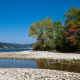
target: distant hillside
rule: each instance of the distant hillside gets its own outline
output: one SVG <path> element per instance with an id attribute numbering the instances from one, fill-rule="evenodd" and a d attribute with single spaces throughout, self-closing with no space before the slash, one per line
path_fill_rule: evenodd
<path id="1" fill-rule="evenodd" d="M 32 47 L 33 43 L 31 44 L 20 44 L 8 43 L 11 45 L 15 46 L 17 48 L 27 48 Z"/>
<path id="2" fill-rule="evenodd" d="M 0 48 L 31 48 L 33 44 L 21 44 L 9 43 L 4 43 L 0 42 Z"/>
<path id="3" fill-rule="evenodd" d="M 14 48 L 16 47 L 7 43 L 4 43 L 0 42 L 0 48 Z"/>

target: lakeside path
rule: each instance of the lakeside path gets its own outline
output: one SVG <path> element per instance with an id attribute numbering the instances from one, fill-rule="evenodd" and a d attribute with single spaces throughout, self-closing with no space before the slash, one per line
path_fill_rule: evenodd
<path id="1" fill-rule="evenodd" d="M 80 73 L 69 72 L 63 71 L 54 70 L 44 69 L 38 69 L 24 68 L 0 68 L 0 80 L 80 80 Z M 0 52 L 0 58 L 4 58 L 17 59 L 32 59 L 30 60 L 34 59 L 38 59 L 36 60 L 43 59 L 49 60 L 53 59 L 51 60 L 57 59 L 58 61 L 61 60 L 65 59 L 66 60 L 71 60 L 75 59 L 76 60 L 80 60 L 80 54 L 76 54 L 62 53 L 56 53 L 45 51 L 47 52 L 41 51 L 24 51 L 20 52 Z"/>

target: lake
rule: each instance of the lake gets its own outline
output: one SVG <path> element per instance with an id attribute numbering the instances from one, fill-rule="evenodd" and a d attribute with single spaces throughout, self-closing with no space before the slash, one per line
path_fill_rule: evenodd
<path id="1" fill-rule="evenodd" d="M 54 63 L 46 61 L 40 61 L 26 60 L 21 60 L 7 59 L 0 59 L 0 68 L 32 68 L 45 69 L 57 70 L 66 71 L 72 72 L 76 72 L 80 73 L 80 64 L 68 64 Z"/>
<path id="2" fill-rule="evenodd" d="M 13 49 L 9 48 L 8 49 L 2 48 L 4 49 L 0 49 L 0 52 L 13 52 L 17 51 L 15 52 L 22 51 L 28 51 L 33 49 L 21 48 L 17 48 Z"/>

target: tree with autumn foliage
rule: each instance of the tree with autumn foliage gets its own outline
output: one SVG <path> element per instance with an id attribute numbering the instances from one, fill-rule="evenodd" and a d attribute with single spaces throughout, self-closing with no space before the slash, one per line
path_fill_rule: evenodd
<path id="1" fill-rule="evenodd" d="M 60 21 L 52 22 L 53 21 L 49 18 L 46 18 L 40 21 L 34 22 L 36 23 L 31 24 L 29 32 L 29 36 L 35 38 L 36 38 L 37 42 L 36 40 L 36 43 L 34 43 L 33 48 L 35 50 L 47 50 L 51 51 L 55 49 L 58 51 L 65 52 L 76 52 L 80 51 L 80 9 L 75 8 L 71 8 L 64 14 L 64 18 L 66 18 L 64 27 Z"/>
<path id="2" fill-rule="evenodd" d="M 72 52 L 77 51 L 79 51 L 80 49 L 80 9 L 74 8 L 70 8 L 64 16 L 66 18 L 65 25 L 66 29 L 64 33 L 67 46 L 66 45 L 67 50 Z"/>

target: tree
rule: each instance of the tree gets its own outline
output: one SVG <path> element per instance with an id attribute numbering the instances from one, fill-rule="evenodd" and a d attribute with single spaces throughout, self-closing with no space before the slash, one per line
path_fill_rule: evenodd
<path id="1" fill-rule="evenodd" d="M 41 21 L 36 22 L 34 23 L 30 26 L 29 35 L 30 36 L 37 39 L 36 43 L 34 44 L 33 49 L 36 50 L 37 49 L 38 50 L 42 50 L 53 49 L 55 47 L 54 43 L 53 30 L 53 24 L 50 18 L 47 18 Z"/>
<path id="2" fill-rule="evenodd" d="M 66 14 L 64 14 L 64 16 L 66 19 L 65 24 L 66 30 L 64 34 L 65 35 L 66 43 L 68 44 L 67 48 L 68 46 L 68 51 L 69 51 L 73 52 L 77 50 L 77 51 L 80 50 L 80 9 L 74 8 L 72 8 L 68 10 Z"/>
<path id="3" fill-rule="evenodd" d="M 67 26 L 71 26 L 77 24 L 75 25 L 80 25 L 80 9 L 75 8 L 71 8 L 62 16 L 67 19 L 65 20 L 65 24 L 66 28 Z"/>
<path id="4" fill-rule="evenodd" d="M 54 23 L 54 36 L 56 45 L 56 49 L 60 51 L 62 49 L 63 45 L 63 38 L 64 26 L 61 25 L 63 24 L 59 21 L 55 22 Z"/>

